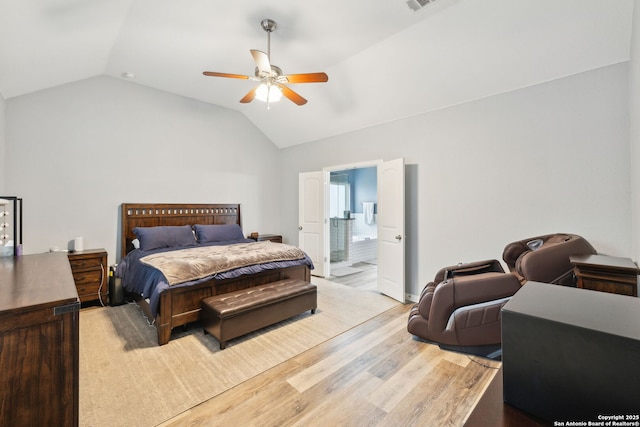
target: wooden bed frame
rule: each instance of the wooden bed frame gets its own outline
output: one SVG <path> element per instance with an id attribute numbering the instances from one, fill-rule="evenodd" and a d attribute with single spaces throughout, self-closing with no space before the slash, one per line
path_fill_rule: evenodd
<path id="1" fill-rule="evenodd" d="M 200 320 L 200 301 L 208 297 L 286 279 L 294 279 L 310 281 L 310 270 L 308 266 L 294 266 L 231 279 L 218 280 L 214 279 L 194 286 L 171 288 L 161 293 L 158 311 L 155 321 L 159 346 L 169 342 L 173 328 Z M 202 224 L 241 224 L 240 204 L 163 204 L 141 203 L 123 203 L 122 207 L 121 252 L 122 258 L 133 249 L 132 241 L 136 238 L 132 230 L 136 227 L 171 226 Z M 149 319 L 153 319 L 148 302 L 141 296 L 135 300 Z"/>

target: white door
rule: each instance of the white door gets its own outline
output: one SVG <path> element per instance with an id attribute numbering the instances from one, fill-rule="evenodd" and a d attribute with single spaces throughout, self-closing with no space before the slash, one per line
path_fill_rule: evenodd
<path id="1" fill-rule="evenodd" d="M 325 271 L 328 271 L 327 260 L 325 253 L 325 243 L 326 243 L 324 226 L 325 218 L 325 195 L 328 173 L 322 172 L 299 173 L 299 246 L 311 259 L 314 264 L 314 269 L 310 272 L 316 276 L 325 277 Z"/>
<path id="2" fill-rule="evenodd" d="M 382 163 L 378 168 L 378 250 L 378 290 L 382 293 L 404 303 L 405 299 L 405 231 L 404 227 L 405 209 L 405 193 L 404 158 Z"/>

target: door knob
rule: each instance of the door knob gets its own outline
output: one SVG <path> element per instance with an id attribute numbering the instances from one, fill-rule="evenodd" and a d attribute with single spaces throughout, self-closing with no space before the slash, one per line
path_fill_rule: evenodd
<path id="1" fill-rule="evenodd" d="M 298 229 L 299 230 L 301 231 L 303 228 L 302 226 L 299 226 Z"/>
<path id="2" fill-rule="evenodd" d="M 395 238 L 396 239 L 399 241 L 401 241 L 402 237 L 401 235 L 396 235 Z"/>

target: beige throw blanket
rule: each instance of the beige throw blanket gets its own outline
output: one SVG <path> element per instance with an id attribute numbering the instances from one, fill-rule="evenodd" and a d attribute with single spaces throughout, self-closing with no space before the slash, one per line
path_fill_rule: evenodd
<path id="1" fill-rule="evenodd" d="M 170 286 L 202 278 L 237 268 L 277 261 L 284 261 L 301 259 L 305 256 L 302 250 L 294 246 L 266 241 L 261 242 L 243 243 L 221 246 L 208 246 L 157 253 L 141 258 L 141 262 L 162 271 Z"/>

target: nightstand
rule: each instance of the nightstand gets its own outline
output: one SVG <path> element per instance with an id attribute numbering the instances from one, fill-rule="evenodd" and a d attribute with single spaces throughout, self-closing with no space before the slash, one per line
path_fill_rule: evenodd
<path id="1" fill-rule="evenodd" d="M 252 234 L 252 235 L 248 236 L 249 239 L 252 239 L 258 241 L 270 241 L 278 243 L 282 243 L 282 237 L 281 235 L 269 234 L 259 234 L 256 236 Z"/>
<path id="2" fill-rule="evenodd" d="M 67 253 L 80 302 L 99 300 L 103 305 L 108 303 L 108 292 L 107 253 L 104 249 L 90 249 L 86 250 Z"/>
<path id="3" fill-rule="evenodd" d="M 574 273 L 577 279 L 577 287 L 587 289 L 632 296 L 637 297 L 638 268 L 634 262 L 629 258 L 614 257 L 601 255 L 575 255 L 570 257 L 570 261 L 574 266 Z"/>

